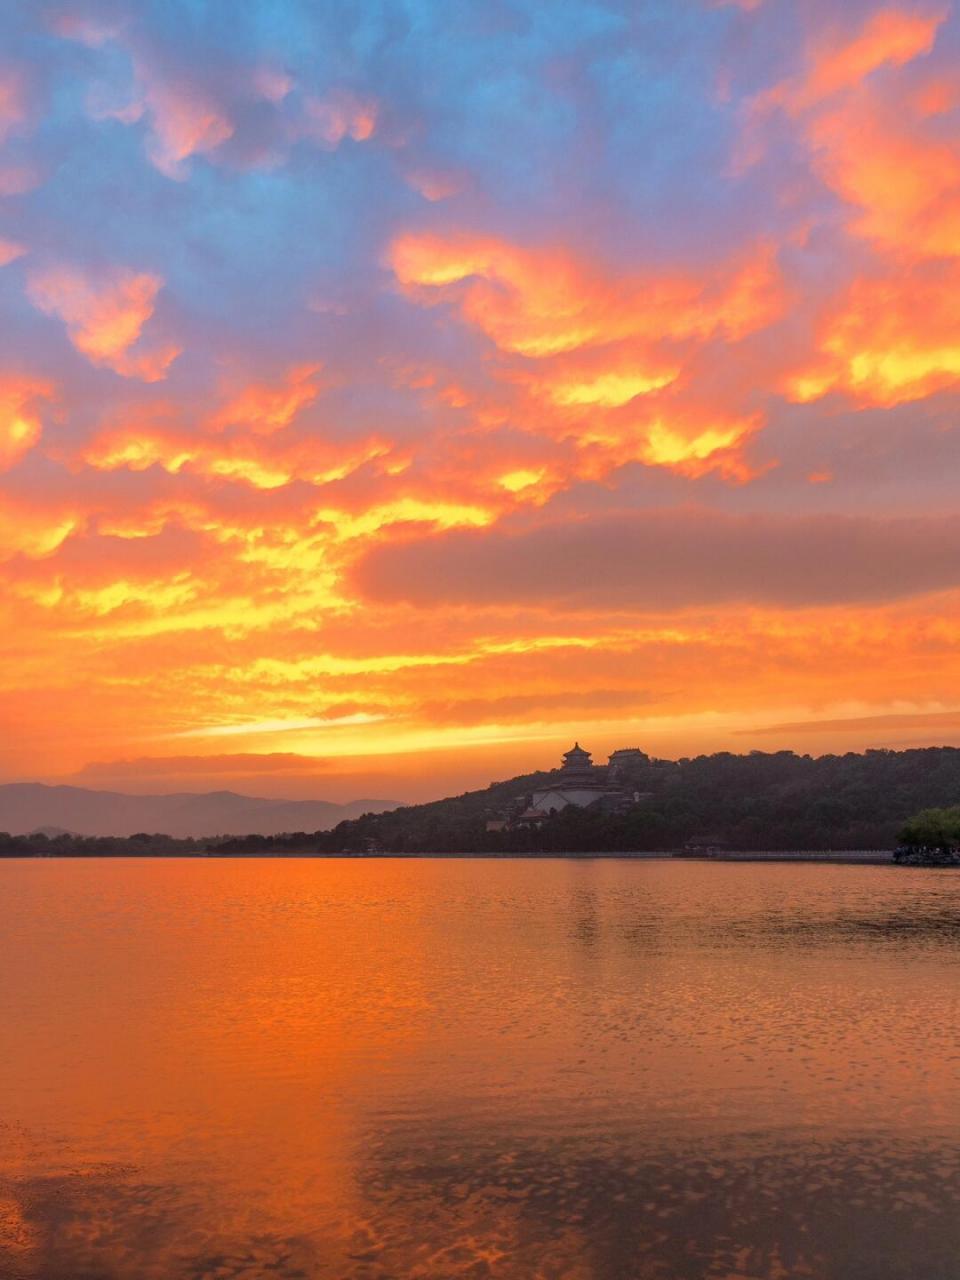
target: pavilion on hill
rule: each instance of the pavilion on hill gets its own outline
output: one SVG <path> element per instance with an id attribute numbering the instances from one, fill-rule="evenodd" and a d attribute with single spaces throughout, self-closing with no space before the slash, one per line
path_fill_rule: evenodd
<path id="1" fill-rule="evenodd" d="M 573 747 L 562 756 L 563 763 L 559 772 L 566 786 L 578 781 L 596 785 L 596 776 L 598 772 L 592 762 L 591 753 L 580 747 L 577 741 Z"/>
<path id="2" fill-rule="evenodd" d="M 550 782 L 532 792 L 528 808 L 519 815 L 519 820 L 528 822 L 541 820 L 552 812 L 561 810 L 569 806 L 586 807 L 596 803 L 605 797 L 611 800 L 619 799 L 622 793 L 608 785 L 606 768 L 594 766 L 591 753 L 583 749 L 577 741 L 572 748 L 563 755 L 561 767 L 554 772 Z"/>

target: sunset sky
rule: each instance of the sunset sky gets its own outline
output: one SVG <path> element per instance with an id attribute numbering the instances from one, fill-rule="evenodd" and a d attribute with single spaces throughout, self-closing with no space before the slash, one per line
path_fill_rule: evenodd
<path id="1" fill-rule="evenodd" d="M 960 15 L 952 4 L 801 0 L 129 0 L 0 4 L 0 781 L 35 779 L 133 791 L 230 789 L 277 796 L 429 798 L 553 763 L 576 736 L 601 759 L 619 745 L 672 757 L 720 749 L 841 750 L 960 742 Z"/>

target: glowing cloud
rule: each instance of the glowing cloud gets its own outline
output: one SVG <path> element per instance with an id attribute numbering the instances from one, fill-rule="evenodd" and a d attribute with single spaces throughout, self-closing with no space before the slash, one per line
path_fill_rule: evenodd
<path id="1" fill-rule="evenodd" d="M 646 444 L 641 453 L 643 460 L 653 465 L 675 467 L 691 475 L 703 474 L 706 460 L 712 460 L 717 453 L 730 450 L 758 425 L 756 419 L 731 422 L 715 422 L 712 426 L 695 425 L 685 431 L 678 424 L 655 421 L 649 427 Z M 731 459 L 727 465 L 731 475 L 740 476 L 744 474 L 738 461 Z"/>
<path id="2" fill-rule="evenodd" d="M 720 330 L 734 340 L 770 322 L 784 305 L 779 274 L 771 252 L 764 246 L 753 258 L 714 281 L 683 275 L 620 280 L 607 279 L 594 264 L 580 261 L 561 251 L 528 250 L 497 241 L 460 236 L 405 235 L 393 243 L 389 260 L 400 284 L 425 303 L 448 297 L 458 305 L 465 320 L 482 330 L 502 349 L 536 359 L 596 344 L 631 338 L 649 341 L 705 337 Z"/>
<path id="3" fill-rule="evenodd" d="M 536 433 L 575 441 L 580 458 L 575 473 L 592 479 L 634 460 L 694 475 L 717 465 L 731 477 L 745 478 L 750 470 L 729 452 L 760 424 L 760 416 L 729 405 L 702 408 L 683 390 L 685 367 L 712 343 L 726 351 L 778 320 L 788 296 L 771 246 L 764 244 L 699 278 L 693 273 L 610 279 L 594 263 L 556 252 L 527 250 L 495 241 L 407 235 L 394 243 L 390 260 L 399 282 L 415 301 L 431 305 L 444 300 L 458 307 L 464 320 L 487 335 L 509 357 L 520 357 L 501 375 L 559 411 L 538 421 Z"/>
<path id="4" fill-rule="evenodd" d="M 563 406 L 578 405 L 598 405 L 610 407 L 619 407 L 638 397 L 663 388 L 675 380 L 679 373 L 679 368 L 667 368 L 660 373 L 623 372 L 606 372 L 566 382 L 561 380 L 546 385 L 546 394 L 555 404 Z"/>
<path id="5" fill-rule="evenodd" d="M 544 357 L 623 339 L 639 339 L 651 342 L 707 337 L 719 331 L 735 340 L 772 321 L 783 305 L 779 274 L 770 254 L 765 249 L 739 269 L 734 269 L 717 281 L 681 276 L 619 281 L 608 280 L 590 264 L 578 262 L 562 254 L 552 255 L 495 244 L 466 246 L 439 242 L 433 237 L 413 237 L 401 240 L 394 246 L 393 265 L 400 283 L 429 290 L 462 285 L 452 296 L 459 304 L 464 318 L 488 334 L 503 349 L 530 357 Z"/>
<path id="6" fill-rule="evenodd" d="M 381 723 L 385 716 L 359 712 L 347 715 L 328 717 L 319 716 L 305 717 L 279 718 L 225 725 L 210 726 L 181 732 L 170 736 L 180 738 L 241 736 L 293 732 L 311 729 L 324 729 Z"/>
<path id="7" fill-rule="evenodd" d="M 38 400 L 45 400 L 51 397 L 53 390 L 49 383 L 16 377 L 10 378 L 0 377 L 0 471 L 8 470 L 38 442 L 42 431 L 42 420 L 34 407 Z"/>
<path id="8" fill-rule="evenodd" d="M 960 265 L 939 265 L 855 282 L 833 310 L 824 317 L 818 337 L 819 355 L 810 365 L 789 377 L 786 389 L 793 399 L 803 402 L 815 400 L 827 392 L 841 387 L 862 402 L 887 406 L 931 394 L 960 380 L 960 337 L 957 332 L 954 290 L 960 287 Z"/>
<path id="9" fill-rule="evenodd" d="M 81 521 L 77 514 L 65 509 L 37 509 L 28 502 L 0 494 L 0 560 L 7 560 L 20 555 L 32 558 L 42 558 L 52 555 L 80 525 Z"/>
<path id="10" fill-rule="evenodd" d="M 294 443 L 280 453 L 255 438 L 241 436 L 223 441 L 165 427 L 148 415 L 138 424 L 106 429 L 96 435 L 83 452 L 83 462 L 100 471 L 126 470 L 138 472 L 157 466 L 173 476 L 183 472 L 245 483 L 262 490 L 279 489 L 298 479 L 320 487 L 341 480 L 368 464 L 380 461 L 390 450 L 377 437 L 339 445 L 314 438 Z"/>

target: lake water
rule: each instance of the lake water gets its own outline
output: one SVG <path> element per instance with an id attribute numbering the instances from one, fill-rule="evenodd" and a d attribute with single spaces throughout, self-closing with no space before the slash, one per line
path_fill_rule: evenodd
<path id="1" fill-rule="evenodd" d="M 884 867 L 554 860 L 252 860 L 3 861 L 0 865 L 0 1269 L 3 1280 L 441 1280 L 448 1276 L 524 1280 L 957 1280 L 960 1260 L 960 873 Z"/>

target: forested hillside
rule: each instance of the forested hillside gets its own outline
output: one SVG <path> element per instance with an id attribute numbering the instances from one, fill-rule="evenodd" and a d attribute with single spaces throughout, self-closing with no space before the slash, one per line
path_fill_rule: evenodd
<path id="1" fill-rule="evenodd" d="M 698 839 L 745 850 L 893 848 L 902 824 L 919 809 L 960 803 L 960 749 L 946 747 L 897 751 L 881 750 L 815 757 L 787 752 L 712 755 L 655 764 L 653 790 L 620 813 L 568 808 L 536 827 L 515 826 L 488 832 L 486 823 L 500 819 L 551 774 L 527 775 L 454 798 L 362 817 L 316 836 L 316 848 L 328 852 L 561 852 L 677 849 Z"/>

